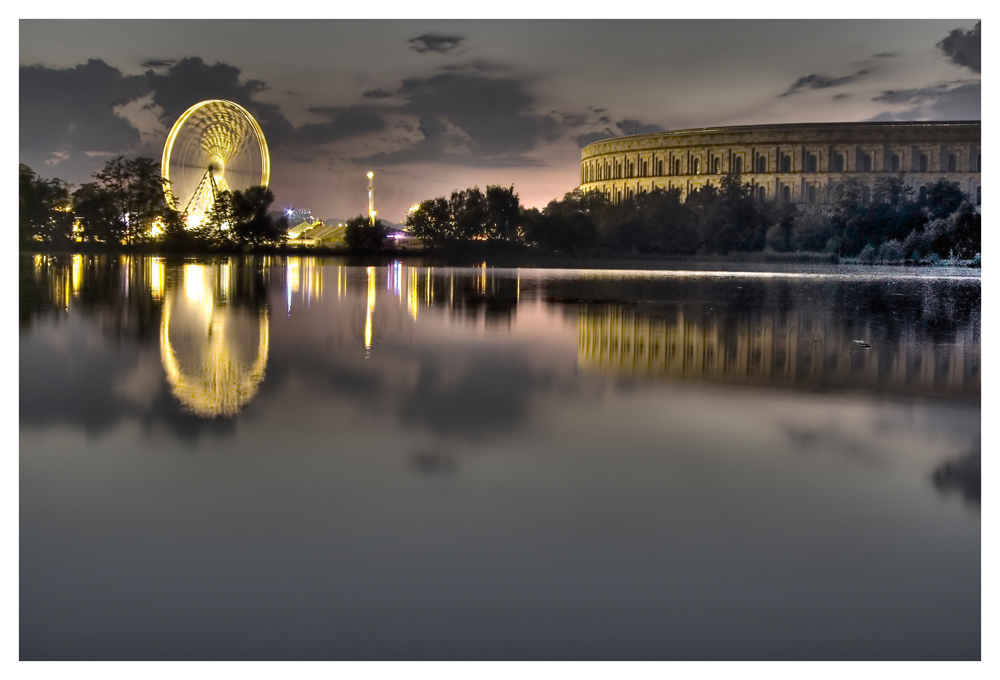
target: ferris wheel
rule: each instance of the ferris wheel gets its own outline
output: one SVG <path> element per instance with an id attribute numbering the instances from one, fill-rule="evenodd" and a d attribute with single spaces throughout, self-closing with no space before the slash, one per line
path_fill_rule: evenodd
<path id="1" fill-rule="evenodd" d="M 213 209 L 216 196 L 223 191 L 241 191 L 253 186 L 268 186 L 270 167 L 268 150 L 262 130 L 251 114 L 240 105 L 228 100 L 206 100 L 192 106 L 180 116 L 171 129 L 164 146 L 161 173 L 166 181 L 164 188 L 167 200 L 176 210 L 188 213 L 187 226 L 191 229 L 202 224 Z"/>

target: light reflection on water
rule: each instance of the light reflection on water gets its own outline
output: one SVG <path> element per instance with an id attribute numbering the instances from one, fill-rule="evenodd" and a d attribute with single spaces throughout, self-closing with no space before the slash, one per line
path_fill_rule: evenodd
<path id="1" fill-rule="evenodd" d="M 21 649 L 23 658 L 979 658 L 980 339 L 979 278 L 807 270 L 809 277 L 703 273 L 469 268 L 405 262 L 353 265 L 335 258 L 228 258 L 196 259 L 76 256 L 23 258 L 20 285 Z"/>

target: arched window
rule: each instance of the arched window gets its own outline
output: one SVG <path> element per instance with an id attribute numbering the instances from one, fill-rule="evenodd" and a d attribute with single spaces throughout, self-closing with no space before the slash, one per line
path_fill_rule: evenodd
<path id="1" fill-rule="evenodd" d="M 621 190 L 618 190 L 617 193 L 616 202 L 621 204 L 622 200 L 622 194 Z"/>
<path id="2" fill-rule="evenodd" d="M 919 171 L 922 173 L 926 173 L 928 170 L 928 158 L 926 154 L 921 154 L 919 160 Z"/>
<path id="3" fill-rule="evenodd" d="M 977 159 L 976 172 L 981 172 L 981 154 L 979 154 L 978 156 L 977 154 Z"/>
<path id="4" fill-rule="evenodd" d="M 787 185 L 782 187 L 782 200 L 785 202 L 791 202 L 791 187 Z"/>
<path id="5" fill-rule="evenodd" d="M 780 171 L 783 173 L 787 173 L 791 172 L 791 157 L 788 155 L 782 155 L 781 160 Z"/>
<path id="6" fill-rule="evenodd" d="M 661 160 L 657 161 L 657 175 L 662 177 L 663 173 L 663 162 L 664 161 Z"/>
<path id="7" fill-rule="evenodd" d="M 900 171 L 900 158 L 898 154 L 893 154 L 891 158 L 891 171 L 896 172 Z"/>
<path id="8" fill-rule="evenodd" d="M 721 158 L 715 157 L 712 161 L 712 174 L 719 174 L 721 171 Z"/>
<path id="9" fill-rule="evenodd" d="M 815 185 L 808 185 L 807 190 L 807 198 L 808 202 L 813 203 L 817 202 L 817 191 Z"/>
<path id="10" fill-rule="evenodd" d="M 977 187 L 976 196 L 976 201 L 977 205 L 981 205 L 981 187 Z"/>
<path id="11" fill-rule="evenodd" d="M 761 203 L 766 202 L 767 196 L 767 191 L 765 186 L 759 186 L 757 192 L 758 198 Z"/>
<path id="12" fill-rule="evenodd" d="M 759 156 L 757 160 L 757 173 L 767 173 L 767 158 L 763 156 Z"/>
<path id="13" fill-rule="evenodd" d="M 947 172 L 957 172 L 957 157 L 953 154 L 949 154 L 947 164 Z"/>
<path id="14" fill-rule="evenodd" d="M 692 160 L 692 167 L 691 174 L 699 174 L 700 168 L 700 159 L 696 158 Z"/>
<path id="15" fill-rule="evenodd" d="M 862 188 L 862 200 L 864 204 L 869 204 L 871 197 L 871 192 L 870 187 L 866 186 Z"/>
<path id="16" fill-rule="evenodd" d="M 630 161 L 628 164 L 628 176 L 630 177 L 634 177 L 635 175 L 635 163 Z"/>
<path id="17" fill-rule="evenodd" d="M 818 157 L 814 154 L 808 154 L 806 158 L 806 172 L 813 173 L 818 172 Z"/>
<path id="18" fill-rule="evenodd" d="M 680 175 L 681 173 L 681 163 L 680 159 L 675 159 L 673 162 L 674 167 L 673 174 L 676 175 Z"/>
<path id="19" fill-rule="evenodd" d="M 833 155 L 833 165 L 832 172 L 836 172 L 840 173 L 844 172 L 845 164 L 843 155 L 838 153 Z"/>
<path id="20" fill-rule="evenodd" d="M 644 160 L 642 162 L 642 176 L 644 177 L 648 176 L 648 162 Z"/>
<path id="21" fill-rule="evenodd" d="M 741 156 L 735 156 L 733 164 L 733 172 L 736 174 L 742 174 L 743 170 L 743 160 Z"/>
<path id="22" fill-rule="evenodd" d="M 872 172 L 872 158 L 870 154 L 864 154 L 862 161 L 862 168 L 863 172 Z"/>

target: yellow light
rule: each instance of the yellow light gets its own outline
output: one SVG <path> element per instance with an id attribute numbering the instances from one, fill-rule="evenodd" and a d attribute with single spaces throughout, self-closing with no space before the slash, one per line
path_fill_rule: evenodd
<path id="1" fill-rule="evenodd" d="M 420 205 L 418 204 L 414 204 L 409 208 L 408 212 L 415 212 L 419 210 L 420 209 Z"/>
<path id="2" fill-rule="evenodd" d="M 375 307 L 376 295 L 376 272 L 375 267 L 371 266 L 367 268 L 368 281 L 367 312 L 366 316 L 365 337 L 366 359 L 370 350 L 372 338 L 372 315 Z"/>
<path id="3" fill-rule="evenodd" d="M 367 173 L 367 177 L 370 179 L 372 179 L 374 174 L 371 170 Z"/>

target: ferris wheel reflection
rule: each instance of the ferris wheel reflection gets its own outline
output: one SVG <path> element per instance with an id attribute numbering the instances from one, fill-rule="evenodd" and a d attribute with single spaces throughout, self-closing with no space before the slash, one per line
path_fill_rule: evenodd
<path id="1" fill-rule="evenodd" d="M 214 264 L 183 264 L 173 286 L 168 286 L 164 296 L 160 332 L 160 351 L 162 364 L 172 392 L 185 409 L 201 417 L 223 417 L 235 415 L 254 398 L 264 377 L 268 357 L 269 321 L 266 305 L 256 310 L 238 304 L 233 295 L 234 282 L 231 262 Z"/>

